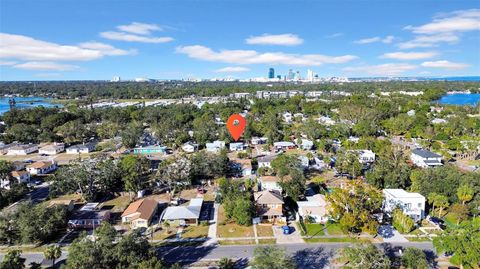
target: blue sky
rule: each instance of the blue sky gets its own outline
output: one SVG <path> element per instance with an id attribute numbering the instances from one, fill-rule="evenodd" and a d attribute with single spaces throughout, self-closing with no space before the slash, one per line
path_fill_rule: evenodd
<path id="1" fill-rule="evenodd" d="M 346 1 L 236 1 L 232 0 L 216 1 L 106 1 L 83 0 L 79 1 L 50 1 L 0 0 L 0 80 L 50 80 L 111 79 L 114 75 L 126 79 L 141 77 L 161 79 L 231 77 L 240 78 L 267 76 L 269 67 L 274 67 L 277 74 L 285 75 L 289 69 L 298 70 L 305 76 L 307 69 L 312 69 L 321 76 L 447 76 L 480 75 L 480 1 L 423 1 L 419 0 L 383 1 L 376 0 Z"/>

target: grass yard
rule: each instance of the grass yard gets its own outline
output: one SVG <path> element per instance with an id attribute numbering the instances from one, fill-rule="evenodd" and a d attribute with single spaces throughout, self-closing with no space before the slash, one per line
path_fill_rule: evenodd
<path id="1" fill-rule="evenodd" d="M 131 201 L 129 196 L 128 195 L 126 196 L 119 196 L 103 203 L 102 208 L 105 207 L 109 208 L 110 206 L 112 212 L 123 212 L 130 203 Z"/>
<path id="2" fill-rule="evenodd" d="M 307 232 L 306 236 L 323 236 L 324 234 L 324 228 L 323 224 L 311 223 L 310 223 L 305 224 L 305 225 Z"/>
<path id="3" fill-rule="evenodd" d="M 327 231 L 329 235 L 342 235 L 344 234 L 340 227 L 341 226 L 337 223 L 334 223 L 330 222 L 326 224 Z"/>
<path id="4" fill-rule="evenodd" d="M 185 228 L 182 234 L 182 238 L 199 238 L 206 237 L 208 236 L 208 232 L 209 226 L 194 226 L 192 225 Z"/>
<path id="5" fill-rule="evenodd" d="M 259 244 L 268 245 L 272 245 L 276 244 L 276 239 L 259 239 Z"/>
<path id="6" fill-rule="evenodd" d="M 360 239 L 348 237 L 326 237 L 324 238 L 306 238 L 303 240 L 307 243 L 350 243 L 354 243 L 366 241 L 370 241 L 367 239 Z"/>
<path id="7" fill-rule="evenodd" d="M 220 206 L 218 212 L 217 235 L 217 236 L 221 238 L 242 237 L 254 237 L 254 235 L 253 226 L 242 226 L 237 224 L 233 222 L 227 222 L 225 217 L 225 213 L 223 207 L 224 206 Z"/>
<path id="8" fill-rule="evenodd" d="M 153 238 L 155 240 L 159 240 L 172 239 L 176 238 L 176 229 L 172 228 L 171 227 L 168 234 L 165 230 L 160 230 L 154 233 Z"/>
<path id="9" fill-rule="evenodd" d="M 260 237 L 272 237 L 273 235 L 273 230 L 271 225 L 257 225 L 257 236 Z"/>
<path id="10" fill-rule="evenodd" d="M 253 245 L 255 244 L 255 240 L 220 240 L 217 242 L 221 245 Z"/>
<path id="11" fill-rule="evenodd" d="M 406 237 L 408 241 L 413 242 L 420 242 L 431 241 L 431 239 L 429 237 L 425 236 L 419 236 L 417 237 Z"/>

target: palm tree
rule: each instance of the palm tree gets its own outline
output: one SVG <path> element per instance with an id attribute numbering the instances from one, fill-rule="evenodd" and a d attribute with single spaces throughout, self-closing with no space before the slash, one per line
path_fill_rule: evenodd
<path id="1" fill-rule="evenodd" d="M 439 208 L 440 209 L 439 214 L 439 218 L 440 216 L 441 218 L 443 209 L 444 209 L 449 206 L 448 198 L 446 196 L 442 195 L 438 195 L 437 199 L 436 204 Z"/>
<path id="2" fill-rule="evenodd" d="M 473 190 L 470 186 L 466 185 L 461 185 L 457 190 L 457 196 L 464 206 L 465 204 L 465 203 L 469 201 L 473 198 L 473 194 L 474 194 Z"/>
<path id="3" fill-rule="evenodd" d="M 50 245 L 52 246 L 48 246 L 44 251 L 44 255 L 47 260 L 52 260 L 52 268 L 54 268 L 56 259 L 60 258 L 61 254 L 62 254 L 61 249 L 59 245 Z"/>
<path id="4" fill-rule="evenodd" d="M 225 257 L 221 259 L 218 264 L 219 269 L 234 269 L 235 263 L 229 258 Z"/>
<path id="5" fill-rule="evenodd" d="M 431 213 L 433 214 L 435 210 L 435 205 L 437 204 L 438 196 L 440 195 L 434 192 L 433 192 L 429 194 L 427 198 L 428 198 L 428 202 L 432 205 L 432 211 Z"/>

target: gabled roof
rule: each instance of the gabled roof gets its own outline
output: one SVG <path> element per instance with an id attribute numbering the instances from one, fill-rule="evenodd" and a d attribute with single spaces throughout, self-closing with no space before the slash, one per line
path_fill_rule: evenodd
<path id="1" fill-rule="evenodd" d="M 137 213 L 139 214 L 138 218 L 145 219 L 150 219 L 153 215 L 154 214 L 158 204 L 155 200 L 149 199 L 141 199 L 139 200 L 134 202 L 129 205 L 126 210 L 122 213 L 122 217 Z"/>
<path id="2" fill-rule="evenodd" d="M 29 174 L 29 172 L 27 171 L 12 171 L 11 174 L 13 177 L 21 177 L 22 175 Z"/>
<path id="3" fill-rule="evenodd" d="M 203 198 L 195 198 L 191 200 L 189 206 L 171 206 L 166 209 L 164 214 L 162 218 L 164 220 L 171 220 L 194 219 L 198 219 L 200 215 L 201 208 L 203 203 Z"/>
<path id="4" fill-rule="evenodd" d="M 266 163 L 270 162 L 276 158 L 278 156 L 276 155 L 264 155 L 266 156 L 258 157 L 257 160 L 260 164 L 260 162 Z"/>
<path id="5" fill-rule="evenodd" d="M 258 204 L 284 204 L 283 197 L 278 193 L 274 191 L 270 191 L 266 190 L 267 191 L 263 191 L 255 193 L 254 196 L 255 202 Z"/>
<path id="6" fill-rule="evenodd" d="M 52 166 L 53 165 L 55 164 L 53 162 L 39 161 L 38 161 L 32 164 L 27 166 L 28 168 L 41 169 L 47 168 Z"/>
<path id="7" fill-rule="evenodd" d="M 421 149 L 414 149 L 412 152 L 412 153 L 424 158 L 441 158 L 442 156 L 438 154 L 434 153 L 433 152 Z"/>

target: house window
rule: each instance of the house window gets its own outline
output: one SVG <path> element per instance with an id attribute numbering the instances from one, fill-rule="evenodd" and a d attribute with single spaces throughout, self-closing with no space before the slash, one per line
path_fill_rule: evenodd
<path id="1" fill-rule="evenodd" d="M 418 208 L 422 208 L 422 204 L 420 203 L 418 203 Z"/>

